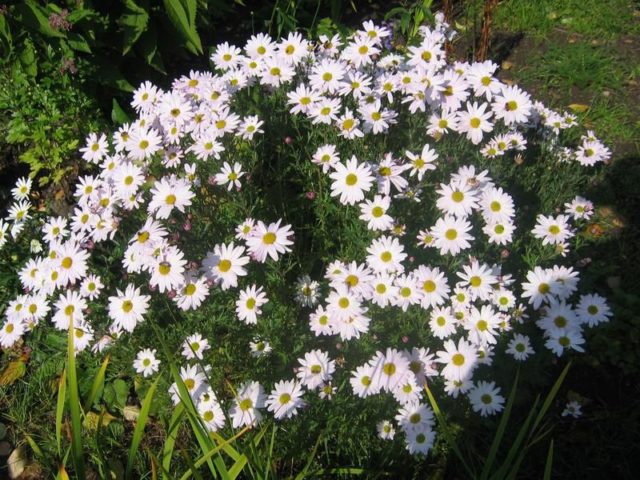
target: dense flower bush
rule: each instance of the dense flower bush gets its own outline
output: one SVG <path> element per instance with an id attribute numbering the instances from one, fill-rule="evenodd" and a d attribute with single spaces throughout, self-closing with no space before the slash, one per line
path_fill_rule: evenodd
<path id="1" fill-rule="evenodd" d="M 190 72 L 165 91 L 147 82 L 136 90 L 132 104 L 139 117 L 112 135 L 92 133 L 81 150 L 89 172 L 76 183 L 74 212 L 68 217 L 47 217 L 30 207 L 30 179 L 18 181 L 7 219 L 0 222 L 0 244 L 22 238 L 26 229 L 36 237 L 18 275 L 24 291 L 7 305 L 0 343 L 6 350 L 49 319 L 58 330 L 74 329 L 74 347 L 85 355 L 99 355 L 121 343 L 135 373 L 154 376 L 168 359 L 160 351 L 150 324 L 163 326 L 165 336 L 185 360 L 179 374 L 207 429 L 258 425 L 268 414 L 280 420 L 303 414 L 310 403 L 344 397 L 355 411 L 366 396 L 386 396 L 394 414 L 378 421 L 379 437 L 392 440 L 398 428 L 409 452 L 426 454 L 435 442 L 434 415 L 425 399 L 424 384 L 431 383 L 484 417 L 502 411 L 506 399 L 493 374 L 536 355 L 559 356 L 585 351 L 584 330 L 611 318 L 605 298 L 582 290 L 573 252 L 584 240 L 578 235 L 595 209 L 585 197 L 560 200 L 586 180 L 592 167 L 609 159 L 609 150 L 589 132 L 580 137 L 574 116 L 549 110 L 516 86 L 498 81 L 495 63 L 447 63 L 443 43 L 454 34 L 440 17 L 434 27 L 421 27 L 418 43 L 398 52 L 390 51 L 389 29 L 367 22 L 349 38 L 321 37 L 316 43 L 296 33 L 275 41 L 265 34 L 254 35 L 242 49 L 224 42 L 211 57 L 216 72 Z M 508 181 L 529 174 L 540 183 L 534 196 Z M 187 400 L 176 383 L 168 388 L 174 404 Z"/>

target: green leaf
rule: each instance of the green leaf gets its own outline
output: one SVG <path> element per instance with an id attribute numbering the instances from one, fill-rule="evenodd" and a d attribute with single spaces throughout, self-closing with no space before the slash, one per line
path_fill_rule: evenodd
<path id="1" fill-rule="evenodd" d="M 91 54 L 92 52 L 90 47 L 85 38 L 81 35 L 77 33 L 73 32 L 69 32 L 67 39 L 67 42 L 73 50 L 85 53 Z"/>
<path id="2" fill-rule="evenodd" d="M 117 379 L 112 383 L 116 398 L 115 398 L 117 405 L 123 408 L 126 404 L 129 391 L 129 387 L 125 381 L 121 379 Z"/>
<path id="3" fill-rule="evenodd" d="M 202 45 L 194 24 L 190 24 L 188 15 L 183 5 L 180 0 L 163 0 L 164 7 L 169 19 L 179 34 L 187 44 L 187 48 L 195 54 L 202 54 L 203 52 Z"/>
<path id="4" fill-rule="evenodd" d="M 147 29 L 149 21 L 148 6 L 147 1 L 144 8 L 136 4 L 135 0 L 125 0 L 125 13 L 120 17 L 119 22 L 123 29 L 124 38 L 123 41 L 123 55 L 127 54 L 140 37 Z"/>
<path id="5" fill-rule="evenodd" d="M 8 22 L 6 20 L 4 15 L 0 15 L 0 46 L 3 58 L 7 58 L 11 52 L 12 48 L 12 37 Z"/>
<path id="6" fill-rule="evenodd" d="M 135 89 L 123 75 L 119 69 L 107 63 L 102 63 L 101 65 L 97 65 L 98 69 L 97 76 L 97 81 L 101 84 L 127 92 L 133 92 Z"/>
<path id="7" fill-rule="evenodd" d="M 48 16 L 48 12 L 42 7 L 32 0 L 22 0 L 24 1 L 15 6 L 14 13 L 18 20 L 28 28 L 36 31 L 46 36 L 57 38 L 65 38 L 64 34 L 54 29 L 49 25 Z"/>
<path id="8" fill-rule="evenodd" d="M 100 368 L 94 380 L 90 391 L 85 403 L 84 408 L 86 411 L 90 410 L 99 393 L 104 387 L 106 369 L 110 360 L 110 356 L 107 355 Z"/>
<path id="9" fill-rule="evenodd" d="M 67 354 L 67 376 L 69 395 L 69 403 L 72 427 L 71 429 L 72 443 L 72 454 L 77 476 L 79 478 L 84 478 L 84 463 L 82 443 L 81 416 L 81 404 L 78 391 L 78 386 L 75 359 L 74 343 L 75 331 L 73 317 L 72 317 L 69 324 Z"/>
<path id="10" fill-rule="evenodd" d="M 38 69 L 37 68 L 36 55 L 35 50 L 31 42 L 26 42 L 23 48 L 19 54 L 19 59 L 25 73 L 34 78 L 37 74 Z"/>
<path id="11" fill-rule="evenodd" d="M 120 124 L 129 123 L 130 119 L 126 112 L 123 110 L 115 98 L 112 101 L 111 119 L 115 124 Z"/>
<path id="12" fill-rule="evenodd" d="M 141 37 L 136 46 L 140 54 L 151 67 L 161 73 L 166 74 L 164 63 L 157 44 L 157 29 L 155 23 L 151 22 L 148 28 Z"/>
<path id="13" fill-rule="evenodd" d="M 180 0 L 187 14 L 189 25 L 195 28 L 195 24 L 197 9 L 197 0 Z"/>
<path id="14" fill-rule="evenodd" d="M 133 462 L 144 432 L 144 428 L 149 418 L 149 412 L 153 398 L 160 376 L 159 375 L 151 386 L 144 399 L 142 404 L 140 414 L 138 418 L 131 442 L 127 463 L 125 478 L 129 478 L 133 466 Z"/>

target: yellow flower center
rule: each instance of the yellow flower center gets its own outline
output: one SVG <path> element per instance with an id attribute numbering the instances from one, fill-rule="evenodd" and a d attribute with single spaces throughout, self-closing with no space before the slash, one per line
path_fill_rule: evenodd
<path id="1" fill-rule="evenodd" d="M 388 362 L 390 363 L 386 363 L 383 367 L 383 373 L 389 376 L 390 376 L 394 375 L 397 369 L 396 365 L 394 363 Z"/>
<path id="2" fill-rule="evenodd" d="M 464 199 L 464 195 L 461 191 L 457 190 L 452 193 L 451 198 L 454 202 L 459 203 L 463 201 Z"/>
<path id="3" fill-rule="evenodd" d="M 452 356 L 452 363 L 456 366 L 462 366 L 465 362 L 465 357 L 461 353 L 457 353 Z"/>
<path id="4" fill-rule="evenodd" d="M 267 232 L 263 237 L 263 243 L 269 245 L 274 244 L 277 238 L 275 233 L 271 232 Z"/>
<path id="5" fill-rule="evenodd" d="M 377 206 L 372 209 L 372 216 L 376 218 L 379 218 L 384 215 L 384 211 L 382 207 L 378 206 Z"/>
<path id="6" fill-rule="evenodd" d="M 436 289 L 436 284 L 432 280 L 428 280 L 423 283 L 423 290 L 428 293 L 434 292 Z"/>

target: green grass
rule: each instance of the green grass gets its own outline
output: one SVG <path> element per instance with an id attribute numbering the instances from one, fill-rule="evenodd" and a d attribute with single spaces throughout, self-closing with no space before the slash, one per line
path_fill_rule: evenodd
<path id="1" fill-rule="evenodd" d="M 496 27 L 511 30 L 533 32 L 537 35 L 544 36 L 555 30 L 564 30 L 591 38 L 608 39 L 615 39 L 621 35 L 636 34 L 640 33 L 640 26 L 637 15 L 638 7 L 637 3 L 630 0 L 507 0 L 500 3 L 495 17 Z"/>
<path id="2" fill-rule="evenodd" d="M 640 33 L 640 15 L 637 3 L 629 0 L 582 1 L 576 0 L 542 0 L 534 2 L 518 0 L 500 2 L 496 11 L 494 29 L 498 31 L 507 31 L 525 35 L 508 58 L 514 65 L 504 75 L 520 84 L 553 108 L 566 109 L 573 104 L 587 105 L 587 110 L 578 112 L 580 119 L 587 127 L 597 131 L 613 150 L 615 155 L 623 156 L 640 153 L 640 123 L 636 120 L 640 114 L 637 104 L 628 100 L 637 96 L 640 67 L 636 52 L 640 44 L 640 39 L 633 37 Z M 630 44 L 622 39 L 631 35 Z"/>
<path id="3" fill-rule="evenodd" d="M 526 82 L 541 82 L 555 93 L 567 96 L 571 94 L 573 88 L 599 90 L 603 89 L 618 90 L 622 88 L 622 82 L 627 72 L 624 64 L 603 47 L 594 46 L 580 42 L 581 43 L 551 44 L 546 52 L 532 56 L 532 65 L 528 66 L 521 71 L 519 76 Z"/>

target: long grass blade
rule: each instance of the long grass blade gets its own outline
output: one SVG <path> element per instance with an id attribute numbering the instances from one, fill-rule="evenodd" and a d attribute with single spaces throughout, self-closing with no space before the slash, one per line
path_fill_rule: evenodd
<path id="1" fill-rule="evenodd" d="M 110 360 L 110 355 L 107 355 L 102 364 L 93 382 L 91 389 L 84 405 L 85 412 L 90 410 L 96 398 L 98 393 L 104 386 L 106 370 Z"/>
<path id="2" fill-rule="evenodd" d="M 81 410 L 81 402 L 79 397 L 74 346 L 74 337 L 75 331 L 73 319 L 72 317 L 69 324 L 68 338 L 67 359 L 67 376 L 69 395 L 69 407 L 71 419 L 72 453 L 75 469 L 76 478 L 85 478 L 84 458 L 82 449 Z"/>
<path id="3" fill-rule="evenodd" d="M 189 469 L 188 472 L 189 474 L 194 476 L 196 480 L 203 480 L 202 477 L 198 471 L 198 469 L 194 464 L 189 455 L 184 449 L 181 449 L 180 451 L 183 458 Z"/>
<path id="4" fill-rule="evenodd" d="M 440 426 L 443 434 L 447 443 L 453 451 L 465 469 L 470 478 L 476 479 L 476 475 L 469 466 L 457 445 L 449 429 L 447 422 L 432 393 L 426 384 L 424 387 L 427 393 L 430 403 Z"/>
<path id="5" fill-rule="evenodd" d="M 543 480 L 551 480 L 552 476 L 553 457 L 554 451 L 554 439 L 552 438 L 550 442 L 546 460 L 544 473 Z"/>
<path id="6" fill-rule="evenodd" d="M 134 459 L 143 436 L 145 427 L 149 417 L 149 413 L 157 385 L 160 379 L 159 375 L 149 389 L 143 401 L 141 408 L 133 434 L 126 467 L 125 478 L 129 478 L 132 470 Z"/>
<path id="7" fill-rule="evenodd" d="M 169 472 L 170 466 L 177 437 L 178 430 L 184 415 L 184 407 L 182 404 L 178 404 L 175 408 L 169 424 L 167 435 L 163 449 L 163 456 L 162 465 L 163 479 L 168 479 L 167 472 Z"/>
<path id="8" fill-rule="evenodd" d="M 62 437 L 61 433 L 62 429 L 62 424 L 64 413 L 66 401 L 66 369 L 64 369 L 61 376 L 59 380 L 58 389 L 58 394 L 56 410 L 56 415 L 55 430 L 57 447 L 58 451 L 58 455 L 61 456 L 61 441 Z"/>
<path id="9" fill-rule="evenodd" d="M 521 452 L 520 447 L 524 441 L 529 431 L 529 427 L 537 410 L 540 399 L 539 395 L 535 401 L 520 429 L 508 452 L 504 462 L 491 478 L 494 480 L 501 480 L 506 477 L 506 473 L 512 465 L 516 456 Z"/>
<path id="10" fill-rule="evenodd" d="M 234 480 L 241 474 L 248 462 L 246 455 L 242 455 L 242 456 L 239 460 L 235 462 L 229 470 L 229 479 Z"/>
<path id="11" fill-rule="evenodd" d="M 519 378 L 519 370 L 518 370 L 502 416 L 495 435 L 494 436 L 491 446 L 481 473 L 480 480 L 486 480 L 489 476 L 500 445 L 508 424 L 517 389 Z"/>
<path id="12" fill-rule="evenodd" d="M 25 434 L 25 437 L 30 446 L 33 451 L 40 459 L 45 459 L 46 461 L 46 458 L 44 454 L 40 448 L 30 435 Z"/>
<path id="13" fill-rule="evenodd" d="M 153 464 L 157 466 L 160 470 L 162 474 L 162 478 L 168 480 L 175 480 L 174 478 L 169 471 L 166 470 L 159 460 L 159 459 L 152 451 L 147 448 L 146 451 L 147 455 L 153 460 Z"/>
<path id="14" fill-rule="evenodd" d="M 569 370 L 571 365 L 571 361 L 569 361 L 554 384 L 551 390 L 545 399 L 541 408 L 536 418 L 532 427 L 532 433 L 536 431 L 537 428 L 549 409 L 557 394 Z"/>
<path id="15" fill-rule="evenodd" d="M 233 436 L 226 440 L 207 452 L 194 462 L 194 466 L 197 468 L 201 467 L 209 458 L 216 454 L 220 452 L 223 448 L 236 440 L 249 430 L 249 427 L 245 427 L 240 431 Z M 191 477 L 191 472 L 186 472 L 179 480 L 186 480 Z"/>
<path id="16" fill-rule="evenodd" d="M 276 425 L 274 424 L 272 431 L 267 459 L 265 469 L 264 480 L 268 480 L 269 475 L 272 469 L 272 459 L 275 440 L 276 429 L 277 429 Z"/>
<path id="17" fill-rule="evenodd" d="M 330 475 L 363 475 L 365 472 L 365 470 L 361 468 L 351 467 L 337 467 L 335 468 L 323 469 L 313 472 L 312 478 L 323 476 Z"/>
<path id="18" fill-rule="evenodd" d="M 198 414 L 192 401 L 187 388 L 181 378 L 177 367 L 174 361 L 171 352 L 157 327 L 152 324 L 167 359 L 171 374 L 178 390 L 178 395 L 186 413 L 193 432 L 203 453 L 207 453 L 214 447 L 210 437 L 202 425 Z M 219 456 L 213 461 L 208 457 L 207 464 L 213 478 L 220 476 L 224 479 L 228 478 L 228 473 L 223 461 Z"/>
<path id="19" fill-rule="evenodd" d="M 222 450 L 228 455 L 235 461 L 239 461 L 242 456 L 243 455 L 239 452 L 217 432 L 211 432 L 210 435 L 215 440 L 217 444 L 222 445 Z"/>
<path id="20" fill-rule="evenodd" d="M 318 437 L 313 448 L 311 453 L 308 457 L 307 463 L 302 471 L 296 476 L 296 480 L 300 480 L 304 479 L 307 475 L 312 463 L 315 458 L 317 450 L 323 437 L 323 431 Z"/>

